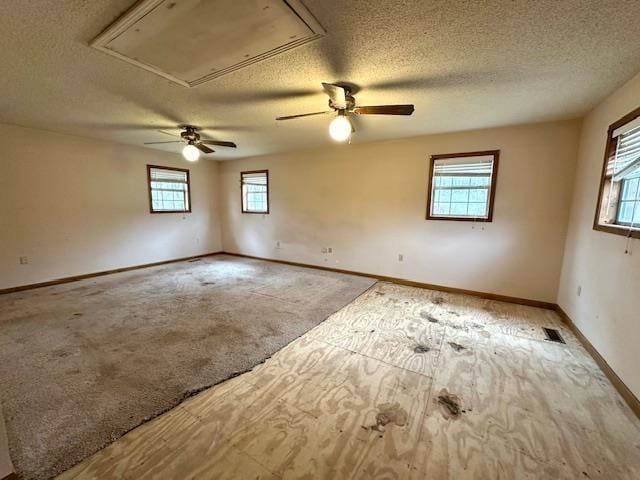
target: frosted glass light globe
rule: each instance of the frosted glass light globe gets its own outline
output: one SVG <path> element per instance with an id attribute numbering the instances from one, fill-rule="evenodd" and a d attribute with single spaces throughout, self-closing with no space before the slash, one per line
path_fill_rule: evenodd
<path id="1" fill-rule="evenodd" d="M 189 144 L 184 147 L 182 151 L 182 154 L 185 159 L 189 161 L 194 162 L 198 160 L 200 156 L 200 152 L 198 148 L 193 145 Z"/>
<path id="2" fill-rule="evenodd" d="M 332 139 L 339 142 L 343 142 L 347 140 L 351 135 L 352 127 L 347 117 L 343 115 L 339 115 L 332 121 L 329 127 L 329 132 Z"/>

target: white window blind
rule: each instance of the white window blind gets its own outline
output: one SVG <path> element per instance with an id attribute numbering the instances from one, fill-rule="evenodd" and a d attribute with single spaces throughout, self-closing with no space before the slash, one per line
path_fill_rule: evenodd
<path id="1" fill-rule="evenodd" d="M 457 175 L 462 175 L 467 174 L 491 176 L 493 161 L 492 157 L 481 156 L 483 157 L 470 157 L 462 158 L 440 159 L 435 161 L 434 168 L 434 175 L 438 176 Z"/>
<path id="2" fill-rule="evenodd" d="M 640 124 L 626 129 L 623 127 L 614 131 L 614 135 L 620 133 L 612 138 L 617 138 L 616 147 L 608 162 L 607 171 L 607 176 L 612 177 L 613 181 L 618 181 L 635 178 L 640 176 Z M 637 122 L 630 122 L 634 124 Z"/>
<path id="3" fill-rule="evenodd" d="M 189 198 L 189 180 L 188 171 L 184 170 L 179 170 L 157 167 L 149 167 L 149 177 L 151 197 L 151 208 L 152 212 L 186 212 L 190 211 Z"/>

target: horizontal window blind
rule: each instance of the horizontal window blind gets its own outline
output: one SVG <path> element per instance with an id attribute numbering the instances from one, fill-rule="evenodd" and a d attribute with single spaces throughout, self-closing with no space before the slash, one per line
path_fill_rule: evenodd
<path id="1" fill-rule="evenodd" d="M 615 182 L 640 176 L 640 124 L 632 128 L 627 128 L 624 130 L 618 129 L 614 134 L 619 131 L 625 132 L 616 137 L 615 147 L 608 162 L 607 169 L 607 176 L 612 177 Z"/>
<path id="2" fill-rule="evenodd" d="M 252 173 L 242 174 L 242 178 L 243 184 L 250 185 L 267 185 L 267 178 L 266 173 L 261 172 L 259 173 Z"/>
<path id="3" fill-rule="evenodd" d="M 491 176 L 493 165 L 492 159 L 487 159 L 487 157 L 469 157 L 463 158 L 442 159 L 438 160 L 434 166 L 434 176 L 457 176 L 455 175 L 468 176 L 476 175 L 483 176 Z"/>
<path id="4" fill-rule="evenodd" d="M 183 183 L 187 183 L 187 171 L 181 171 L 162 169 L 152 167 L 150 170 L 150 176 L 152 181 L 172 182 Z"/>

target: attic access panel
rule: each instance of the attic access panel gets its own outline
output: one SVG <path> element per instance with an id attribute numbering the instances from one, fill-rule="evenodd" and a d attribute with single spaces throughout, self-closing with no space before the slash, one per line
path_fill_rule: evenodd
<path id="1" fill-rule="evenodd" d="M 164 77 L 186 87 L 192 87 L 312 41 L 323 36 L 324 30 L 299 0 L 142 0 L 133 7 L 90 43 L 92 47 Z"/>

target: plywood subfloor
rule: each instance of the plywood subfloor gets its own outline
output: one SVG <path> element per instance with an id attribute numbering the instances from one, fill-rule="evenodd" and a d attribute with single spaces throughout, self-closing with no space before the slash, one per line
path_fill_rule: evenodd
<path id="1" fill-rule="evenodd" d="M 62 480 L 99 478 L 140 479 L 158 478 L 247 479 L 372 479 L 625 479 L 640 478 L 640 423 L 578 342 L 553 311 L 381 283 L 252 371 L 196 395 L 169 412 L 136 429 L 58 478 Z M 541 327 L 558 328 L 568 344 L 557 344 L 546 341 Z"/>

